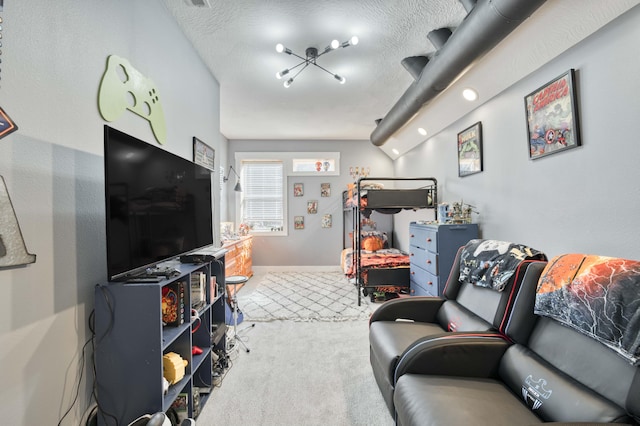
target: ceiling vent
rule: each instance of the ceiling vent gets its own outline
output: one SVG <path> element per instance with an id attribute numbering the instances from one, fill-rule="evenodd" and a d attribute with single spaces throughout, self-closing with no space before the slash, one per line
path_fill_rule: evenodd
<path id="1" fill-rule="evenodd" d="M 209 0 L 185 0 L 185 1 L 188 5 L 193 6 L 200 7 L 211 8 L 211 6 Z"/>

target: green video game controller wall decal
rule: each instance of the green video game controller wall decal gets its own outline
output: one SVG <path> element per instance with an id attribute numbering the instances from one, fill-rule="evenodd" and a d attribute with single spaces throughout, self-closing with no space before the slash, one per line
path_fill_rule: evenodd
<path id="1" fill-rule="evenodd" d="M 107 61 L 107 67 L 102 78 L 99 91 L 98 104 L 100 113 L 106 121 L 114 121 L 120 117 L 126 109 L 133 112 L 149 121 L 155 137 L 160 144 L 164 144 L 166 140 L 166 125 L 158 91 L 153 82 L 138 71 L 125 59 L 111 54 Z"/>

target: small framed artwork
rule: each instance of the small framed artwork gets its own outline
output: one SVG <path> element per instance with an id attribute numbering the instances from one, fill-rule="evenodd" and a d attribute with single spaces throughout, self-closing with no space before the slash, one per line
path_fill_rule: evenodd
<path id="1" fill-rule="evenodd" d="M 294 197 L 302 197 L 304 194 L 304 187 L 303 183 L 294 183 L 293 186 L 293 193 Z"/>
<path id="2" fill-rule="evenodd" d="M 331 228 L 332 226 L 332 215 L 330 214 L 324 214 L 322 220 L 321 224 L 322 228 Z"/>
<path id="3" fill-rule="evenodd" d="M 321 197 L 330 197 L 331 195 L 331 188 L 330 183 L 321 183 Z"/>
<path id="4" fill-rule="evenodd" d="M 535 159 L 580 146 L 581 142 L 579 129 L 575 83 L 575 71 L 571 69 L 539 88 L 525 97 L 525 104 L 527 120 L 527 128 L 529 159 Z"/>
<path id="5" fill-rule="evenodd" d="M 482 158 L 482 129 L 481 122 L 478 122 L 459 133 L 457 138 L 458 150 L 458 176 L 462 177 L 481 172 L 483 171 Z"/>
<path id="6" fill-rule="evenodd" d="M 4 110 L 0 106 L 0 139 L 11 133 L 19 129 L 18 127 L 12 120 Z M 1 12 L 1 7 L 0 10 Z"/>
<path id="7" fill-rule="evenodd" d="M 193 136 L 193 159 L 194 163 L 198 164 L 212 171 L 214 170 L 215 150 L 197 138 Z"/>
<path id="8" fill-rule="evenodd" d="M 294 216 L 294 229 L 304 229 L 304 216 Z"/>
<path id="9" fill-rule="evenodd" d="M 318 205 L 318 201 L 316 200 L 309 200 L 307 203 L 307 213 L 310 214 L 316 214 L 317 212 Z"/>

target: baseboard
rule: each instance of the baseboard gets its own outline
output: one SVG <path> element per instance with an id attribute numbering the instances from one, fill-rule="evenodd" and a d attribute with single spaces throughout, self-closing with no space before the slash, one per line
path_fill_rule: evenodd
<path id="1" fill-rule="evenodd" d="M 255 274 L 261 274 L 269 272 L 341 272 L 340 266 L 334 265 L 316 265 L 300 266 L 296 265 L 290 266 L 257 266 L 253 265 L 252 268 Z"/>

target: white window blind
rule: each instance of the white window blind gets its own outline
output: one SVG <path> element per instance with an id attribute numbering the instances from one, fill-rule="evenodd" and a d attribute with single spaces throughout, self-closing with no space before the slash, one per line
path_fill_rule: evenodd
<path id="1" fill-rule="evenodd" d="M 241 201 L 241 219 L 251 227 L 253 232 L 273 232 L 282 231 L 284 224 L 284 173 L 283 162 L 278 160 L 242 160 L 241 165 L 242 186 Z"/>

